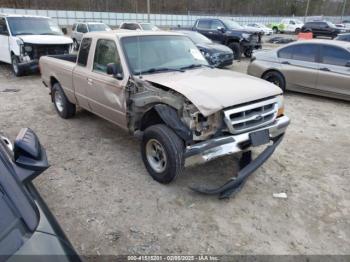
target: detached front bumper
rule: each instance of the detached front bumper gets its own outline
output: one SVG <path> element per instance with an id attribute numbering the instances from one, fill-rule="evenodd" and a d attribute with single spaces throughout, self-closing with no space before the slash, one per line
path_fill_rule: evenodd
<path id="1" fill-rule="evenodd" d="M 39 61 L 37 60 L 31 60 L 33 61 L 25 62 L 18 63 L 18 67 L 22 72 L 31 73 L 35 73 L 39 71 Z"/>
<path id="2" fill-rule="evenodd" d="M 286 116 L 283 116 L 276 119 L 276 121 L 272 124 L 253 131 L 237 135 L 234 135 L 226 137 L 217 138 L 202 142 L 186 148 L 185 157 L 185 166 L 191 166 L 199 164 L 202 164 L 223 156 L 239 153 L 245 150 L 244 145 L 249 144 L 249 134 L 261 130 L 269 130 L 270 138 L 272 140 L 277 137 L 283 134 L 290 123 L 290 119 Z"/>
<path id="3" fill-rule="evenodd" d="M 188 166 L 204 163 L 223 156 L 235 154 L 240 152 L 244 152 L 251 149 L 250 140 L 250 133 L 262 130 L 269 130 L 270 144 L 255 160 L 251 161 L 250 156 L 247 164 L 243 169 L 239 171 L 238 175 L 233 177 L 226 183 L 222 186 L 218 188 L 212 189 L 200 186 L 201 187 L 191 187 L 191 189 L 199 193 L 211 195 L 219 194 L 221 198 L 227 198 L 240 189 L 244 184 L 247 178 L 261 166 L 265 162 L 268 160 L 282 140 L 285 132 L 290 122 L 290 118 L 283 116 L 276 119 L 274 123 L 268 126 L 247 133 L 231 136 L 209 140 L 186 148 L 185 158 L 186 156 L 185 165 Z"/>

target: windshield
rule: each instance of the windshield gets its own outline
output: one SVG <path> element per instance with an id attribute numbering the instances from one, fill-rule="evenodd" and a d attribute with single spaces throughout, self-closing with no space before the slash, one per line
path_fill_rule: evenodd
<path id="1" fill-rule="evenodd" d="M 17 35 L 63 35 L 63 34 L 61 30 L 57 24 L 51 19 L 47 18 L 31 17 L 9 17 L 7 18 L 12 35 L 16 36 Z"/>
<path id="2" fill-rule="evenodd" d="M 234 21 L 230 20 L 223 20 L 223 21 L 227 28 L 232 29 L 242 29 L 243 27 L 238 23 Z"/>
<path id="3" fill-rule="evenodd" d="M 109 31 L 111 30 L 107 25 L 103 24 L 88 24 L 89 32 L 105 31 Z"/>
<path id="4" fill-rule="evenodd" d="M 212 42 L 212 41 L 203 35 L 199 33 L 195 32 L 181 32 L 186 35 L 196 44 L 211 44 Z"/>
<path id="5" fill-rule="evenodd" d="M 294 20 L 296 24 L 302 24 L 304 23 L 300 20 Z"/>
<path id="6" fill-rule="evenodd" d="M 122 39 L 122 44 L 125 51 L 129 66 L 133 74 L 154 73 L 158 71 L 164 71 L 179 70 L 186 67 L 203 66 L 208 66 L 207 62 L 201 53 L 190 39 L 185 36 L 169 36 L 164 35 L 160 36 L 140 36 L 126 37 Z"/>
<path id="7" fill-rule="evenodd" d="M 151 24 L 147 23 L 144 23 L 140 24 L 143 30 L 148 31 L 155 31 L 159 29 L 155 26 Z"/>
<path id="8" fill-rule="evenodd" d="M 326 24 L 327 22 L 328 26 L 333 27 L 333 28 L 337 26 L 331 22 L 327 21 Z"/>

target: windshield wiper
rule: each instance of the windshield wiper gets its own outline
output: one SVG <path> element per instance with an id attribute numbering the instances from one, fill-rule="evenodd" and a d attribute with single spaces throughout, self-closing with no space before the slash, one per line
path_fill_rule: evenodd
<path id="1" fill-rule="evenodd" d="M 181 69 L 169 68 L 163 67 L 161 68 L 152 68 L 147 70 L 136 72 L 136 74 L 150 74 L 159 72 L 174 71 L 180 72 L 184 72 L 185 71 Z"/>
<path id="2" fill-rule="evenodd" d="M 19 33 L 15 34 L 15 36 L 20 35 L 33 35 L 33 33 L 28 33 L 22 32 L 24 33 Z"/>
<path id="3" fill-rule="evenodd" d="M 214 68 L 213 66 L 202 64 L 192 64 L 181 68 L 181 70 L 190 69 L 192 69 L 201 67 L 205 67 Z"/>

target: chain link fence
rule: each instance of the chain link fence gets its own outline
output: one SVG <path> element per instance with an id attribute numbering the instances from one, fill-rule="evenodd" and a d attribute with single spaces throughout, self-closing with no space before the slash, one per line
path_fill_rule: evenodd
<path id="1" fill-rule="evenodd" d="M 89 21 L 102 22 L 114 27 L 124 22 L 132 21 L 147 22 L 148 16 L 146 13 L 126 13 L 104 12 L 89 12 L 83 11 L 61 10 L 44 10 L 24 9 L 0 8 L 0 13 L 11 14 L 20 14 L 31 15 L 46 16 L 55 19 L 60 26 L 70 26 L 79 21 Z M 236 21 L 242 24 L 253 23 L 253 22 L 266 24 L 279 22 L 286 17 L 276 16 L 230 16 L 210 15 L 190 13 L 186 15 L 164 14 L 151 14 L 150 19 L 153 24 L 163 27 L 174 27 L 178 26 L 185 27 L 189 27 L 193 25 L 196 19 L 207 17 L 213 17 L 231 19 Z M 341 16 L 329 16 L 327 17 L 317 17 L 323 19 L 337 23 L 341 21 Z M 297 19 L 304 20 L 304 17 L 294 17 Z M 344 17 L 343 19 L 350 20 L 350 17 Z M 308 19 L 312 19 L 310 16 Z"/>

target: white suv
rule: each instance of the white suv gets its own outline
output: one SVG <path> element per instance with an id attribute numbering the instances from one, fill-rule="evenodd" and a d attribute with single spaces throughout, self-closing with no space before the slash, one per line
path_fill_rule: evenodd
<path id="1" fill-rule="evenodd" d="M 72 32 L 71 36 L 73 40 L 74 50 L 78 50 L 82 39 L 84 34 L 89 32 L 106 31 L 110 31 L 111 29 L 110 27 L 103 23 L 95 22 L 79 22 L 74 24 L 72 28 Z"/>
<path id="2" fill-rule="evenodd" d="M 38 70 L 38 61 L 41 56 L 46 55 L 53 55 L 66 54 L 70 52 L 72 44 L 72 40 L 68 37 L 64 36 L 61 30 L 55 22 L 50 17 L 22 15 L 10 15 L 0 14 L 0 61 L 11 64 L 15 75 L 20 76 L 28 72 L 34 72 Z"/>

